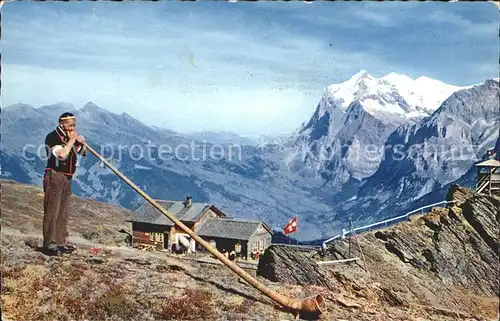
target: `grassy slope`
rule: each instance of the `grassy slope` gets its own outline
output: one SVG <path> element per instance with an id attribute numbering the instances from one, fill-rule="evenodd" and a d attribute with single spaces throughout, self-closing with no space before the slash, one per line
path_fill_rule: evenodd
<path id="1" fill-rule="evenodd" d="M 90 240 L 101 243 L 112 244 L 119 244 L 123 242 L 125 235 L 118 232 L 124 228 L 130 230 L 130 225 L 125 220 L 131 216 L 132 212 L 121 207 L 98 202 L 73 196 L 68 227 L 70 239 L 79 242 L 86 240 Z M 16 232 L 28 235 L 41 237 L 42 233 L 43 215 L 43 198 L 44 196 L 42 188 L 38 186 L 21 184 L 14 181 L 6 180 L 0 180 L 1 186 L 1 205 L 2 229 L 6 232 L 11 234 Z"/>
<path id="2" fill-rule="evenodd" d="M 26 241 L 39 241 L 42 213 L 42 203 L 43 195 L 39 187 L 18 184 L 2 181 L 2 229 L 8 228 L 1 236 L 2 282 L 2 308 L 3 320 L 52 320 L 56 319 L 121 320 L 151 320 L 155 319 L 198 320 L 291 320 L 293 316 L 277 307 L 271 300 L 243 281 L 225 266 L 204 264 L 188 260 L 182 257 L 161 253 L 144 252 L 128 248 L 119 242 L 123 235 L 116 232 L 125 226 L 123 221 L 131 213 L 118 207 L 76 198 L 71 216 L 70 230 L 73 238 L 84 241 L 79 235 L 85 235 L 102 225 L 101 233 L 92 240 L 92 246 L 100 246 L 103 250 L 99 254 L 91 254 L 85 246 L 72 255 L 61 257 L 48 257 L 26 246 Z M 456 320 L 465 315 L 416 306 L 411 303 L 403 305 L 388 287 L 393 280 L 374 283 L 355 277 L 348 271 L 331 273 L 331 281 L 338 291 L 330 291 L 324 288 L 309 286 L 294 286 L 261 281 L 274 290 L 290 297 L 299 298 L 322 292 L 327 300 L 322 320 L 337 320 L 341 319 L 372 320 Z M 256 271 L 248 271 L 254 276 Z"/>

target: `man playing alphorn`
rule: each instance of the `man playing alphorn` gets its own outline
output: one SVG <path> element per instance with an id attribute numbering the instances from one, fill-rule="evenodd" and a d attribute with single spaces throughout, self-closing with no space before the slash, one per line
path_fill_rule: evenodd
<path id="1" fill-rule="evenodd" d="M 86 149 L 83 143 L 85 141 L 84 137 L 77 134 L 76 129 L 76 119 L 73 114 L 68 112 L 62 114 L 59 118 L 59 123 L 57 127 L 46 136 L 45 142 L 48 160 L 43 179 L 44 201 L 43 236 L 43 248 L 45 253 L 49 255 L 56 255 L 73 252 L 76 248 L 72 245 L 66 243 L 67 231 L 70 203 L 72 192 L 71 186 L 73 176 L 76 170 L 77 157 L 77 153 L 86 156 Z"/>

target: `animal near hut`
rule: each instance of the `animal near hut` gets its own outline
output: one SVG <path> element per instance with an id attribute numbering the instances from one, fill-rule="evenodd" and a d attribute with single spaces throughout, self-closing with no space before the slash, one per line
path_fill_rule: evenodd
<path id="1" fill-rule="evenodd" d="M 186 197 L 184 201 L 154 200 L 161 206 L 173 214 L 184 224 L 202 238 L 223 253 L 235 252 L 237 257 L 247 260 L 254 257 L 255 253 L 262 253 L 271 243 L 273 231 L 262 221 L 248 220 L 229 217 L 217 207 L 209 203 L 199 203 L 193 202 L 191 197 Z M 128 220 L 132 225 L 132 246 L 149 250 L 170 251 L 177 253 L 189 253 L 202 252 L 206 250 L 159 211 L 148 202 L 144 202 L 133 214 L 132 218 Z"/>

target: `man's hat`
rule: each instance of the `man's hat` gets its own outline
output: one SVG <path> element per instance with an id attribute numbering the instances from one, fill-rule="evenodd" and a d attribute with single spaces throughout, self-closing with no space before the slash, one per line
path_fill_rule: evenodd
<path id="1" fill-rule="evenodd" d="M 59 121 L 60 123 L 61 121 L 75 118 L 74 114 L 73 114 L 69 112 L 66 112 L 61 115 L 60 114 Z"/>

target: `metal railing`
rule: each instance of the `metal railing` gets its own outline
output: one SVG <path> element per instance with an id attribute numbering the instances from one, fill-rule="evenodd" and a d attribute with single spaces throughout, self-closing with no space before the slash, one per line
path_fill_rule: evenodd
<path id="1" fill-rule="evenodd" d="M 454 203 L 457 201 L 442 201 L 437 203 L 429 204 L 411 211 L 403 215 L 389 219 L 367 225 L 352 229 L 353 230 L 344 231 L 344 233 L 336 235 L 329 239 L 325 240 L 322 244 L 322 249 L 326 251 L 326 244 L 339 238 L 344 237 L 351 233 L 366 230 L 370 230 L 376 227 L 381 227 L 383 224 L 385 228 L 390 223 L 399 220 L 403 219 L 407 220 L 409 216 L 425 209 L 439 205 L 446 204 Z"/>

